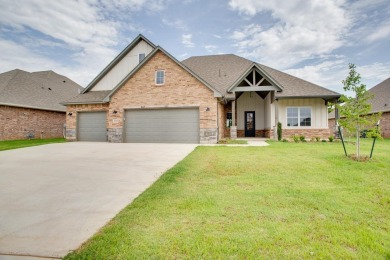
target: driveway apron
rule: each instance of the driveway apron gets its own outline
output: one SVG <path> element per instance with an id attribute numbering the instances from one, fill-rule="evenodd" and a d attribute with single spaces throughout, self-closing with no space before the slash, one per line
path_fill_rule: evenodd
<path id="1" fill-rule="evenodd" d="M 14 256 L 63 257 L 70 251 L 76 249 L 102 227 L 122 209 L 130 203 L 155 181 L 166 171 L 194 150 L 197 144 L 127 144 L 76 142 L 72 143 L 52 144 L 0 152 L 0 259 Z"/>

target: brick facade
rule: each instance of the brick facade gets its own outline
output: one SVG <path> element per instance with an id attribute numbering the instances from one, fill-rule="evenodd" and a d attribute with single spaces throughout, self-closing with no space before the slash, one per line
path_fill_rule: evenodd
<path id="1" fill-rule="evenodd" d="M 382 136 L 382 137 L 386 138 L 390 138 L 390 112 L 384 112 L 381 117 L 380 125 Z M 335 129 L 335 119 L 333 118 L 328 120 L 329 130 L 330 128 L 330 133 L 334 133 Z"/>
<path id="2" fill-rule="evenodd" d="M 138 109 L 180 107 L 198 107 L 200 120 L 200 143 L 216 143 L 218 140 L 218 136 L 224 136 L 223 129 L 218 129 L 218 124 L 222 124 L 224 111 L 223 107 L 215 97 L 213 92 L 194 77 L 183 69 L 167 56 L 163 52 L 159 51 L 118 90 L 111 98 L 110 103 L 101 105 L 72 105 L 68 106 L 67 111 L 72 112 L 73 116 L 67 116 L 68 128 L 74 130 L 69 132 L 68 139 L 72 140 L 76 139 L 77 119 L 76 112 L 85 111 L 99 111 L 103 110 L 108 111 L 107 116 L 107 124 L 108 138 L 109 142 L 123 142 L 123 118 L 126 110 L 131 109 Z M 155 74 L 157 70 L 165 70 L 165 81 L 164 85 L 155 85 Z"/>
<path id="3" fill-rule="evenodd" d="M 336 137 L 335 136 L 335 132 L 337 131 L 336 127 L 336 123 L 334 117 L 333 119 L 329 119 L 328 122 L 329 132 L 330 130 L 330 136 Z"/>
<path id="4" fill-rule="evenodd" d="M 0 140 L 19 140 L 31 138 L 59 138 L 63 137 L 64 126 L 65 122 L 65 112 L 59 112 L 42 110 L 26 108 L 7 106 L 0 105 Z"/>
<path id="5" fill-rule="evenodd" d="M 382 136 L 385 138 L 390 138 L 390 112 L 384 112 L 382 115 L 380 124 L 381 126 Z"/>

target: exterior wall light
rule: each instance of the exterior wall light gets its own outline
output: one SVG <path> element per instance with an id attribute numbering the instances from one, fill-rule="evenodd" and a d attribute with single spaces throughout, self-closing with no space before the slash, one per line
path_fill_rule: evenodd
<path id="1" fill-rule="evenodd" d="M 69 111 L 68 116 L 72 116 L 72 112 L 70 112 Z"/>
<path id="2" fill-rule="evenodd" d="M 114 109 L 113 114 L 117 114 L 117 112 L 119 111 L 115 110 Z"/>

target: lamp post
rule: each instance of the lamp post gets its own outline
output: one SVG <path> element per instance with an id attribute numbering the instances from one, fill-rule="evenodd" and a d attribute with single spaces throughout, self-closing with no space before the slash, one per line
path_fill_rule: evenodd
<path id="1" fill-rule="evenodd" d="M 376 133 L 374 137 L 373 143 L 370 155 L 370 159 L 372 159 L 372 156 L 374 148 L 375 143 L 377 136 L 379 133 L 378 129 L 379 129 L 380 120 L 379 119 L 376 125 Z"/>
<path id="2" fill-rule="evenodd" d="M 340 138 L 341 138 L 342 143 L 345 155 L 346 156 L 348 156 L 347 153 L 345 146 L 344 140 L 343 137 L 341 130 L 341 128 L 338 122 L 339 121 L 336 121 L 336 125 L 338 129 Z"/>

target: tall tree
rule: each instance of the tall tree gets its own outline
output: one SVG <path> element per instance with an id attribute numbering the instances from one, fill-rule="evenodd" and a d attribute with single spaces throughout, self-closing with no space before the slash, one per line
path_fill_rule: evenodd
<path id="1" fill-rule="evenodd" d="M 374 114 L 368 115 L 371 109 L 371 105 L 368 101 L 374 96 L 366 90 L 366 85 L 361 83 L 361 78 L 360 74 L 356 70 L 356 66 L 353 64 L 349 64 L 349 73 L 346 79 L 342 81 L 344 91 L 348 91 L 353 93 L 353 96 L 349 97 L 344 94 L 340 99 L 342 104 L 338 106 L 340 116 L 339 123 L 345 128 L 351 132 L 356 134 L 356 159 L 359 160 L 360 156 L 360 134 L 362 130 L 368 130 L 373 129 L 380 115 Z"/>

